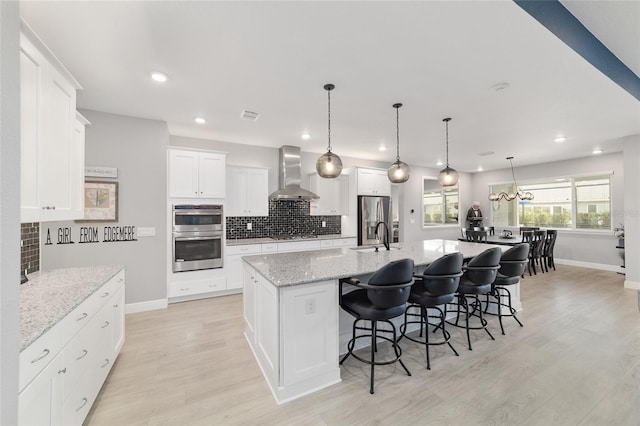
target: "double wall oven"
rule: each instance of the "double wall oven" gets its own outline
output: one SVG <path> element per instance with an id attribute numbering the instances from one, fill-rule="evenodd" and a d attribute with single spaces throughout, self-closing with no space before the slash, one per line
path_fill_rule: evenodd
<path id="1" fill-rule="evenodd" d="M 223 207 L 219 205 L 173 205 L 173 226 L 172 230 L 173 242 L 173 249 L 172 253 L 173 261 L 173 272 L 178 272 L 218 268 L 223 267 Z"/>

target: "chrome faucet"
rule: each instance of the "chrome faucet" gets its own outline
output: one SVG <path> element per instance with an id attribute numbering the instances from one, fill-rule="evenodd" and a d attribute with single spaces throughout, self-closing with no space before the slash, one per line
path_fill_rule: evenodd
<path id="1" fill-rule="evenodd" d="M 377 239 L 380 239 L 378 234 L 379 226 L 382 224 L 384 228 L 385 232 L 383 240 L 383 243 L 386 249 L 386 250 L 390 250 L 389 239 L 390 239 L 390 235 L 388 226 L 386 222 L 380 221 L 376 224 L 375 229 L 375 235 Z"/>

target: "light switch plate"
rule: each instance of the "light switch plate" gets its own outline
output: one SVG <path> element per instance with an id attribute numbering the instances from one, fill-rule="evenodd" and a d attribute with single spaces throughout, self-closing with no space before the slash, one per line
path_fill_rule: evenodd
<path id="1" fill-rule="evenodd" d="M 155 227 L 137 227 L 136 237 L 154 237 L 156 233 L 156 231 Z"/>

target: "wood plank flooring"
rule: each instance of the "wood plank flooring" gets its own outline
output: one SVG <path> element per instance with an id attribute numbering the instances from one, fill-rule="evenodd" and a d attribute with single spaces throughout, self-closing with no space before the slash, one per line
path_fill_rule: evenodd
<path id="1" fill-rule="evenodd" d="M 412 373 L 409 378 L 398 364 L 376 368 L 376 394 L 368 393 L 368 367 L 351 358 L 343 364 L 341 383 L 281 406 L 276 404 L 243 336 L 242 295 L 235 295 L 169 305 L 169 309 L 126 315 L 126 344 L 85 423 L 93 425 L 429 425 L 640 425 L 640 319 L 636 291 L 623 288 L 623 276 L 611 272 L 559 265 L 558 270 L 523 279 L 521 290 L 523 310 L 518 316 L 524 324 L 523 329 L 511 318 L 505 318 L 505 336 L 501 336 L 497 317 L 487 317 L 495 342 L 480 330 L 472 333 L 473 352 L 466 349 L 466 336 L 463 329 L 450 328 L 459 357 L 454 356 L 446 345 L 433 347 L 431 353 L 432 371 L 426 370 L 423 347 L 402 340 L 403 359 Z"/>

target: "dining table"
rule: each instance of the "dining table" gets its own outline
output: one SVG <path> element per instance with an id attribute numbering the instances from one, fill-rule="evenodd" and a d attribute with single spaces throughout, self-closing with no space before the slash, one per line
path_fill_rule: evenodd
<path id="1" fill-rule="evenodd" d="M 509 238 L 502 237 L 498 235 L 487 235 L 486 244 L 494 244 L 514 246 L 518 244 L 522 243 L 522 238 L 520 235 L 516 235 Z M 457 239 L 460 241 L 467 241 L 467 239 L 461 237 Z M 482 241 L 483 243 L 486 241 Z"/>

